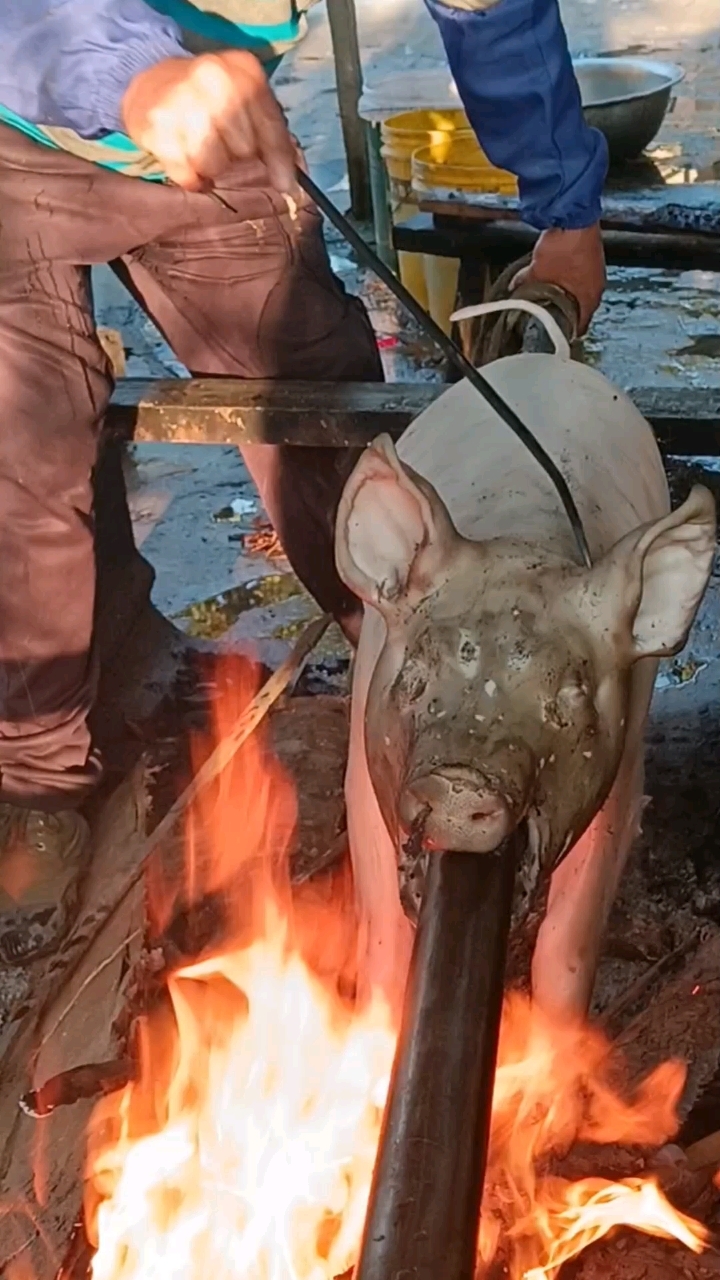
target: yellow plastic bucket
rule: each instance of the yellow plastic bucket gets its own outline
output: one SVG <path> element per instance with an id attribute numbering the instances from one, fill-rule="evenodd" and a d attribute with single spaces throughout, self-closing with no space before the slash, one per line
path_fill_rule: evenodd
<path id="1" fill-rule="evenodd" d="M 495 192 L 510 195 L 518 194 L 515 176 L 492 165 L 478 144 L 473 133 L 459 132 L 433 137 L 428 144 L 416 149 L 411 159 L 411 194 L 416 202 L 424 195 L 438 190 Z M 453 260 L 425 255 L 424 272 L 429 310 L 436 320 L 448 333 L 457 290 L 458 263 Z"/>
<path id="2" fill-rule="evenodd" d="M 472 135 L 467 118 L 461 109 L 423 109 L 403 113 L 389 118 L 381 124 L 382 147 L 381 153 L 388 174 L 392 219 L 395 224 L 414 216 L 416 204 L 411 188 L 412 158 L 415 151 L 428 145 L 437 144 L 458 132 Z M 423 255 L 400 252 L 398 258 L 400 278 L 405 286 L 423 307 L 431 309 Z"/>
<path id="3" fill-rule="evenodd" d="M 382 145 L 381 152 L 388 174 L 393 222 L 398 223 L 412 217 L 416 211 L 419 198 L 428 191 L 442 189 L 483 191 L 516 194 L 517 184 L 514 176 L 493 166 L 478 145 L 464 111 L 450 108 L 409 111 L 389 118 L 381 124 Z M 404 284 L 447 333 L 450 329 L 450 317 L 455 303 L 459 265 L 457 260 L 400 252 L 398 256 L 400 277 Z"/>
<path id="4" fill-rule="evenodd" d="M 517 195 L 518 188 L 515 176 L 492 165 L 478 144 L 473 134 L 466 132 L 454 135 L 447 134 L 443 137 L 436 137 L 414 151 L 411 161 L 411 190 L 416 199 L 431 191 L 444 190 L 455 190 L 498 193 L 512 196 Z"/>
<path id="5" fill-rule="evenodd" d="M 412 157 L 418 149 L 430 146 L 441 146 L 458 131 L 473 136 L 465 113 L 461 110 L 434 110 L 424 109 L 404 113 L 390 118 L 381 124 L 382 152 L 389 178 L 410 184 Z"/>

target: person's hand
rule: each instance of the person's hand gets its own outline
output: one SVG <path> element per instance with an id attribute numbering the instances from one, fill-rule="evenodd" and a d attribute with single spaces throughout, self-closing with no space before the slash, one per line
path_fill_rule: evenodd
<path id="1" fill-rule="evenodd" d="M 282 194 L 293 194 L 297 188 L 295 177 L 296 151 L 279 105 L 272 92 L 262 66 L 254 55 L 238 49 L 191 59 L 176 58 L 164 60 L 137 75 L 126 90 L 121 107 L 126 132 L 136 145 L 156 157 L 171 181 L 190 191 L 208 190 L 237 160 L 259 159 L 266 165 L 272 185 Z"/>
<path id="2" fill-rule="evenodd" d="M 601 300 L 606 281 L 605 261 L 599 224 L 580 230 L 549 229 L 543 232 L 536 243 L 531 264 L 515 277 L 513 286 L 530 281 L 553 284 L 562 288 L 577 300 L 580 313 L 580 334 L 584 333 Z"/>

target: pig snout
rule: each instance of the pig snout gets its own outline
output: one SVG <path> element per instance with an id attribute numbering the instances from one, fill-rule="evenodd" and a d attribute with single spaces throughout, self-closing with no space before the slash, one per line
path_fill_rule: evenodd
<path id="1" fill-rule="evenodd" d="M 409 828 L 424 815 L 424 843 L 438 849 L 484 853 L 494 851 L 515 827 L 521 816 L 507 798 L 501 795 L 482 774 L 470 768 L 458 766 L 445 766 L 417 777 L 408 783 L 401 796 L 400 814 L 403 825 Z"/>

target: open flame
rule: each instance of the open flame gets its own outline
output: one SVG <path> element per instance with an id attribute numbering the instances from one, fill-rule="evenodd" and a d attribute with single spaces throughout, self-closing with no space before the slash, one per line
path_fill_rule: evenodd
<path id="1" fill-rule="evenodd" d="M 553 1159 L 580 1142 L 595 1150 L 604 1145 L 658 1147 L 677 1131 L 676 1107 L 684 1084 L 685 1068 L 675 1061 L 663 1064 L 642 1082 L 630 1102 L 622 1098 L 617 1082 L 617 1060 L 602 1032 L 587 1025 L 559 1024 L 517 993 L 510 993 L 505 1002 L 495 1085 L 489 1168 L 479 1242 L 480 1257 L 488 1263 L 501 1247 L 509 1257 L 511 1280 L 553 1280 L 562 1265 L 617 1227 L 632 1227 L 647 1234 L 677 1240 L 696 1253 L 701 1252 L 708 1237 L 704 1228 L 672 1207 L 653 1178 L 624 1178 L 616 1182 L 594 1176 L 573 1181 L 553 1173 Z"/>
<path id="2" fill-rule="evenodd" d="M 100 1102 L 90 1122 L 85 1207 L 88 1236 L 96 1246 L 92 1280 L 331 1280 L 351 1270 L 357 1259 L 396 1037 L 388 1009 L 378 996 L 362 1009 L 352 1002 L 353 919 L 350 894 L 290 896 L 285 857 L 296 814 L 292 787 L 256 733 L 210 795 L 206 795 L 192 813 L 187 838 L 185 900 L 193 902 L 214 894 L 232 911 L 224 921 L 223 946 L 172 973 L 163 999 L 138 1028 L 139 1077 L 124 1090 Z M 479 1245 L 481 1263 L 503 1255 L 512 1280 L 553 1280 L 562 1264 L 619 1225 L 677 1240 L 699 1253 L 707 1237 L 700 1225 L 674 1210 L 652 1179 L 570 1181 L 552 1174 L 552 1156 L 579 1140 L 592 1143 L 661 1144 L 676 1130 L 675 1107 L 683 1082 L 683 1068 L 668 1063 L 653 1074 L 630 1102 L 622 1099 L 611 1079 L 607 1042 L 589 1027 L 554 1025 L 518 994 L 506 1000 L 496 1085 L 490 1159 Z M 225 732 L 252 691 L 239 676 L 248 668 L 230 661 L 219 673 L 216 734 Z M 173 895 L 157 876 L 151 886 L 155 915 L 167 922 L 174 908 Z"/>

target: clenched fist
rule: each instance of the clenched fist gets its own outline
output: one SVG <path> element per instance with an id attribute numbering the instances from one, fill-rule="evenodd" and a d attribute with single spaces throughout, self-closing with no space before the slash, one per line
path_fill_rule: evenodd
<path id="1" fill-rule="evenodd" d="M 207 191 L 237 160 L 260 159 L 267 167 L 273 186 L 281 193 L 290 194 L 296 190 L 295 174 L 296 152 L 280 107 L 272 92 L 262 66 L 253 54 L 238 50 L 186 59 L 167 59 L 138 74 L 129 85 L 122 102 L 122 113 L 126 131 L 136 145 L 156 157 L 170 180 L 188 190 Z"/>
<path id="2" fill-rule="evenodd" d="M 514 287 L 525 281 L 534 281 L 553 284 L 563 288 L 578 301 L 580 315 L 580 334 L 585 333 L 592 317 L 600 303 L 606 282 L 605 261 L 600 226 L 596 224 L 580 230 L 549 229 L 543 232 L 536 243 L 531 265 L 520 272 L 513 282 Z"/>

